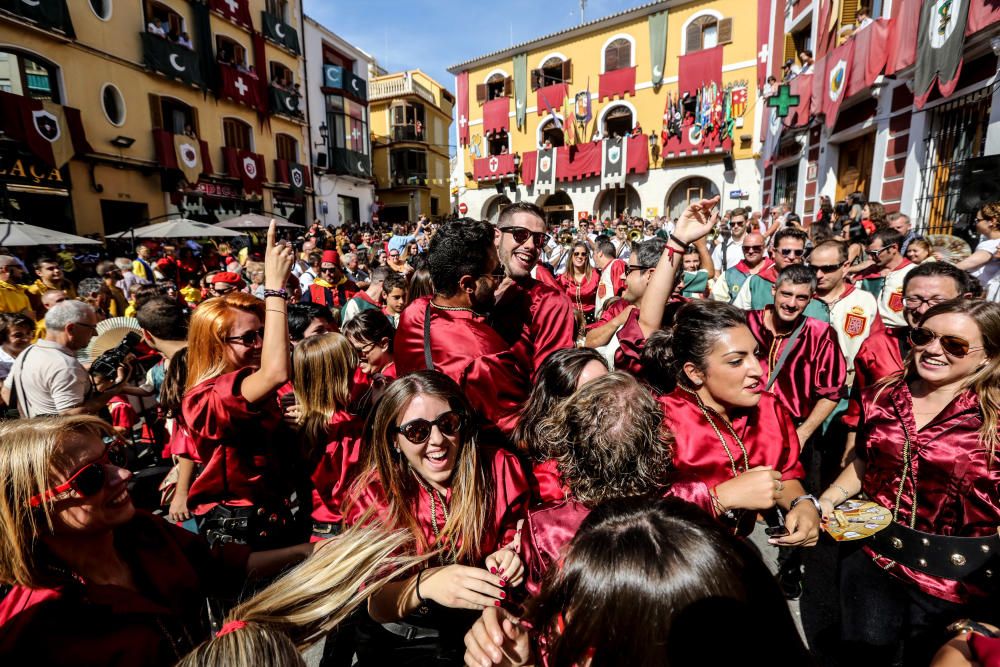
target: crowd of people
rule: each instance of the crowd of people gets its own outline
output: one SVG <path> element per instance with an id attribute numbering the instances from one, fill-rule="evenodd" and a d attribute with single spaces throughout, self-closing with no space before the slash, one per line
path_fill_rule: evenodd
<path id="1" fill-rule="evenodd" d="M 154 665 L 303 664 L 302 650 L 323 641 L 323 665 L 691 665 L 782 659 L 792 664 L 939 665 L 994 664 L 1000 477 L 996 460 L 1000 411 L 1000 202 L 983 206 L 975 220 L 982 241 L 967 259 L 951 264 L 915 233 L 908 218 L 861 199 L 824 206 L 808 227 L 789 209 L 720 211 L 717 198 L 691 203 L 675 220 L 590 219 L 550 224 L 539 207 L 521 202 L 503 209 L 494 223 L 470 219 L 329 229 L 315 223 L 298 238 L 282 240 L 273 222 L 265 237 L 246 245 L 152 242 L 84 264 L 57 249 L 0 254 L 0 370 L 5 419 L 0 422 L 0 657 L 5 664 Z M 823 644 L 799 626 L 793 612 L 815 581 L 825 582 L 839 641 Z M 882 526 L 847 512 L 861 500 L 888 517 Z M 804 555 L 825 549 L 835 554 L 826 568 Z"/>

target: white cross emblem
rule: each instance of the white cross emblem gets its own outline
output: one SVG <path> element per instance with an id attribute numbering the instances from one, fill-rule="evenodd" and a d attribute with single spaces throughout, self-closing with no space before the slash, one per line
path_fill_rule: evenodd
<path id="1" fill-rule="evenodd" d="M 499 166 L 499 162 L 498 157 L 494 156 L 489 159 L 488 165 L 491 172 L 496 172 Z"/>
<path id="2" fill-rule="evenodd" d="M 763 63 L 767 62 L 768 58 L 768 52 L 769 44 L 763 44 L 759 53 L 757 54 L 760 62 Z"/>
<path id="3" fill-rule="evenodd" d="M 465 128 L 467 124 L 467 120 L 464 114 L 460 116 L 459 123 L 460 126 L 463 130 Z"/>
<path id="4" fill-rule="evenodd" d="M 228 5 L 231 13 L 236 14 L 239 7 L 237 0 L 224 0 L 226 5 Z"/>
<path id="5" fill-rule="evenodd" d="M 249 88 L 243 81 L 242 77 L 238 77 L 236 81 L 235 86 L 239 91 L 241 97 L 245 97 L 247 92 Z"/>

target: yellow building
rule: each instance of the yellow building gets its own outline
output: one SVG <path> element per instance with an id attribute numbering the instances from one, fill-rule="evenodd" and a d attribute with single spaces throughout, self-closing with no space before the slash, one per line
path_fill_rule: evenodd
<path id="1" fill-rule="evenodd" d="M 455 98 L 448 90 L 418 69 L 371 78 L 369 99 L 370 109 L 373 165 L 380 222 L 416 220 L 421 214 L 433 218 L 450 213 L 449 139 Z"/>
<path id="2" fill-rule="evenodd" d="M 677 215 L 691 198 L 721 194 L 725 208 L 739 205 L 738 195 L 758 202 L 759 178 L 752 158 L 754 106 L 757 95 L 757 3 L 740 0 L 706 0 L 687 2 L 672 0 L 647 4 L 464 62 L 448 69 L 456 75 L 458 103 L 456 137 L 461 161 L 458 186 L 459 210 L 475 218 L 494 219 L 501 207 L 513 201 L 531 201 L 543 207 L 552 221 L 593 213 L 607 219 L 622 214 L 637 216 Z M 675 101 L 679 121 L 662 136 L 668 97 Z M 541 158 L 549 156 L 556 178 L 549 186 L 535 177 L 547 174 Z M 714 100 L 715 111 L 701 117 L 695 103 Z M 619 152 L 626 168 L 624 178 L 615 171 Z M 567 117 L 583 116 L 589 99 L 590 117 L 585 123 Z"/>
<path id="3" fill-rule="evenodd" d="M 198 3 L 181 0 L 51 0 L 41 3 L 5 2 L 0 10 L 0 90 L 18 97 L 3 97 L 9 112 L 0 116 L 0 190 L 6 190 L 6 204 L 0 215 L 81 234 L 123 231 L 177 211 L 207 221 L 248 210 L 273 211 L 301 221 L 308 215 L 310 149 L 305 139 L 305 107 L 295 86 L 304 82 L 300 40 L 302 17 L 301 0 L 223 0 Z M 82 123 L 75 127 L 73 109 L 79 110 Z M 69 148 L 59 142 L 72 136 Z"/>

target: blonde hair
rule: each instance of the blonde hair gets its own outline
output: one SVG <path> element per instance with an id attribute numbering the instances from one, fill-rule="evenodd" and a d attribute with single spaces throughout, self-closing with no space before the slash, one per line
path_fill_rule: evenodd
<path id="1" fill-rule="evenodd" d="M 412 544 L 412 536 L 405 530 L 389 532 L 379 528 L 355 527 L 327 541 L 309 558 L 253 597 L 235 607 L 227 616 L 227 622 L 239 621 L 247 624 L 203 643 L 179 663 L 179 667 L 214 667 L 218 665 L 267 665 L 277 667 L 303 665 L 299 653 L 329 633 L 357 607 L 402 573 L 426 561 L 430 555 L 416 556 L 407 551 Z"/>
<path id="2" fill-rule="evenodd" d="M 0 500 L 0 583 L 36 588 L 49 587 L 62 582 L 36 550 L 40 533 L 53 531 L 52 510 L 55 499 L 47 501 L 37 508 L 30 507 L 30 499 L 50 488 L 52 471 L 69 466 L 72 459 L 67 450 L 76 441 L 89 437 L 101 438 L 113 435 L 111 426 L 95 416 L 65 416 L 15 420 L 0 424 L 0 485 L 3 489 Z"/>
<path id="3" fill-rule="evenodd" d="M 326 443 L 327 427 L 333 413 L 347 409 L 350 401 L 350 381 L 357 364 L 356 352 L 347 338 L 339 333 L 328 333 L 303 339 L 294 349 L 292 356 L 293 386 L 301 414 L 298 420 L 309 457 L 315 456 Z"/>
<path id="4" fill-rule="evenodd" d="M 221 297 L 212 298 L 199 305 L 190 318 L 188 341 L 188 374 L 186 387 L 189 389 L 205 381 L 235 370 L 231 365 L 227 354 L 228 344 L 225 338 L 229 335 L 237 312 L 242 311 L 256 315 L 263 326 L 265 315 L 264 302 L 251 295 L 238 292 L 234 292 Z"/>
<path id="5" fill-rule="evenodd" d="M 366 457 L 366 472 L 359 477 L 348 496 L 347 508 L 359 501 L 360 496 L 368 486 L 377 481 L 384 488 L 387 504 L 386 525 L 390 528 L 408 528 L 416 540 L 419 553 L 427 551 L 430 547 L 414 512 L 420 490 L 415 472 L 411 470 L 405 456 L 397 452 L 395 446 L 395 429 L 398 420 L 413 398 L 420 394 L 441 398 L 455 411 L 462 415 L 458 452 L 451 479 L 452 497 L 447 519 L 434 549 L 448 550 L 456 563 L 475 563 L 482 557 L 481 546 L 487 536 L 487 508 L 493 508 L 495 495 L 494 481 L 487 478 L 480 457 L 473 424 L 474 414 L 471 406 L 457 384 L 447 376 L 437 371 L 419 371 L 397 379 L 391 383 L 379 403 L 371 423 L 370 445 Z"/>

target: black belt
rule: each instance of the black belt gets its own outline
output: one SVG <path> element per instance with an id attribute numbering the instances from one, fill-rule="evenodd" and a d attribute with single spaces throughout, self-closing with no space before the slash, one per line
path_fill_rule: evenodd
<path id="1" fill-rule="evenodd" d="M 893 521 L 887 528 L 874 534 L 867 543 L 879 554 L 911 569 L 937 577 L 969 583 L 985 589 L 996 588 L 1000 575 L 1000 533 L 984 537 L 962 537 L 944 536 L 915 530 Z"/>
<path id="2" fill-rule="evenodd" d="M 407 623 L 384 623 L 380 626 L 391 633 L 409 640 L 431 638 L 436 638 L 440 636 L 440 632 L 436 629 L 417 626 Z"/>
<path id="3" fill-rule="evenodd" d="M 340 530 L 340 524 L 336 523 L 320 522 L 312 521 L 312 533 L 319 535 L 332 535 L 339 534 Z"/>

